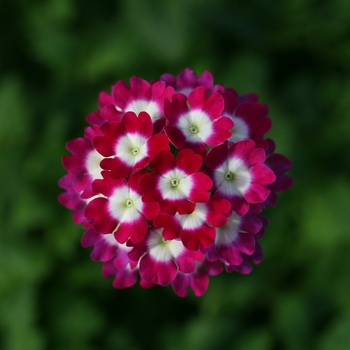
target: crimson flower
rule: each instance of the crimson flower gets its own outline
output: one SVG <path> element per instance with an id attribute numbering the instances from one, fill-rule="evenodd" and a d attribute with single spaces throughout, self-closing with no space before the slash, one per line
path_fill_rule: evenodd
<path id="1" fill-rule="evenodd" d="M 179 297 L 186 297 L 190 288 L 197 297 L 203 295 L 208 288 L 210 277 L 226 272 L 251 273 L 253 264 L 261 263 L 262 257 L 261 239 L 269 222 L 262 214 L 266 205 L 276 205 L 277 193 L 289 189 L 293 181 L 286 173 L 293 165 L 286 156 L 276 153 L 274 141 L 264 138 L 271 126 L 267 105 L 259 103 L 257 94 L 239 95 L 234 89 L 215 84 L 211 72 L 205 71 L 199 77 L 188 67 L 177 76 L 166 74 L 151 82 L 135 76 L 130 79 L 129 86 L 121 79 L 113 86 L 111 93 L 103 91 L 99 94 L 97 110 L 90 113 L 85 119 L 89 124 L 85 129 L 84 136 L 68 142 L 66 147 L 70 154 L 62 158 L 63 166 L 68 173 L 59 180 L 58 185 L 65 191 L 57 197 L 60 203 L 73 211 L 73 220 L 86 230 L 80 242 L 84 248 L 92 248 L 91 259 L 102 263 L 102 273 L 105 278 L 113 278 L 113 286 L 118 289 L 131 287 L 138 282 L 142 288 L 150 288 L 155 285 L 170 286 Z"/>
<path id="2" fill-rule="evenodd" d="M 230 129 L 235 125 L 230 118 L 222 116 L 224 105 L 224 99 L 219 93 L 213 92 L 208 98 L 205 88 L 201 87 L 196 87 L 187 97 L 180 93 L 173 94 L 172 101 L 165 99 L 165 109 L 164 113 L 168 123 L 164 129 L 171 142 L 179 149 L 186 148 L 191 149 L 200 154 L 205 155 L 206 151 L 206 145 L 213 146 L 219 145 L 228 139 L 231 135 Z"/>
<path id="3" fill-rule="evenodd" d="M 158 202 L 162 211 L 173 215 L 177 212 L 184 214 L 193 212 L 197 203 L 206 202 L 210 197 L 209 191 L 212 186 L 212 180 L 205 174 L 199 171 L 202 165 L 202 157 L 189 149 L 185 149 L 180 151 L 176 158 L 170 151 L 162 151 L 155 157 L 150 164 L 152 172 L 144 175 L 139 184 L 141 191 L 145 193 L 142 198 L 144 202 Z"/>

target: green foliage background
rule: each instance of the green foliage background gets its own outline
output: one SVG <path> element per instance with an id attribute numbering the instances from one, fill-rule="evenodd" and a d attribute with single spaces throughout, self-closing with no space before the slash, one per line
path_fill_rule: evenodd
<path id="1" fill-rule="evenodd" d="M 347 350 L 350 345 L 350 212 L 350 146 L 350 2 L 345 0 L 254 0 L 235 1 L 223 0 L 132 0 L 110 1 L 58 0 L 0 0 L 0 7 L 0 199 L 0 349 L 9 350 L 75 349 L 84 350 L 102 349 L 155 350 L 197 349 L 274 350 L 332 349 Z M 64 143 L 82 135 L 86 115 L 95 109 L 99 91 L 108 89 L 118 80 L 137 75 L 150 80 L 166 72 L 177 74 L 186 67 L 192 67 L 200 75 L 205 68 L 213 72 L 216 82 L 236 88 L 240 93 L 259 92 L 262 101 L 270 106 L 273 128 L 269 135 L 277 143 L 277 151 L 293 159 L 294 167 L 290 174 L 296 180 L 293 189 L 280 195 L 277 207 L 265 211 L 271 223 L 262 242 L 265 258 L 250 275 L 224 274 L 212 278 L 207 293 L 199 299 L 190 294 L 185 300 L 177 297 L 170 287 L 144 290 L 137 286 L 127 290 L 116 290 L 100 275 L 101 264 L 90 261 L 89 253 L 79 245 L 83 230 L 72 222 L 71 212 L 59 205 L 57 180 L 66 173 L 61 165 L 61 156 L 67 154 Z"/>

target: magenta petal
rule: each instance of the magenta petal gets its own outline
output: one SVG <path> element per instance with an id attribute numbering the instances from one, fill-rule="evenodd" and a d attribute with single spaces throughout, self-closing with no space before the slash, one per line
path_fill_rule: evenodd
<path id="1" fill-rule="evenodd" d="M 246 214 L 248 212 L 249 208 L 250 207 L 248 202 L 240 197 L 239 196 L 235 196 L 232 198 L 225 198 L 228 199 L 230 201 L 232 208 L 235 212 L 241 216 Z"/>
<path id="2" fill-rule="evenodd" d="M 204 140 L 207 144 L 211 146 L 215 146 L 220 144 L 225 141 L 232 136 L 230 129 L 233 128 L 234 124 L 232 120 L 230 118 L 226 117 L 222 117 L 217 119 L 212 123 L 213 133 L 205 140 Z"/>
<path id="3" fill-rule="evenodd" d="M 265 156 L 266 158 L 265 152 L 264 150 L 260 148 L 255 148 L 257 149 L 252 150 L 246 159 L 246 166 L 249 168 L 254 166 L 265 161 Z"/>
<path id="4" fill-rule="evenodd" d="M 114 234 L 116 239 L 119 243 L 124 244 L 129 238 L 134 243 L 138 243 L 142 241 L 144 238 L 146 234 L 148 227 L 147 223 L 144 217 L 140 216 L 137 220 L 135 220 L 132 222 L 121 222 L 121 223 L 118 229 Z"/>
<path id="5" fill-rule="evenodd" d="M 119 80 L 114 86 L 112 89 L 112 92 L 115 104 L 120 110 L 124 110 L 126 108 L 127 104 L 133 97 L 130 91 L 130 90 L 126 84 L 123 80 Z"/>
<path id="6" fill-rule="evenodd" d="M 178 238 L 182 228 L 180 222 L 177 220 L 175 216 L 167 214 L 161 213 L 154 219 L 153 223 L 156 228 L 160 228 L 163 227 L 162 236 L 163 234 L 164 239 L 168 240 L 172 240 L 176 238 Z"/>
<path id="7" fill-rule="evenodd" d="M 238 158 L 242 160 L 244 160 L 255 147 L 255 144 L 253 140 L 247 139 L 249 140 L 246 140 L 240 141 L 235 144 L 231 146 L 228 152 L 228 157 L 230 158 L 234 158 L 232 157 Z"/>
<path id="8" fill-rule="evenodd" d="M 85 119 L 90 125 L 102 125 L 105 121 L 106 123 L 106 119 L 102 117 L 100 112 L 98 111 L 94 111 L 87 115 Z"/>
<path id="9" fill-rule="evenodd" d="M 228 264 L 233 265 L 240 265 L 243 261 L 240 250 L 238 249 L 233 245 L 223 245 L 218 247 L 219 254 Z"/>
<path id="10" fill-rule="evenodd" d="M 117 242 L 113 243 L 109 240 L 105 239 L 106 235 L 101 234 L 97 232 L 92 228 L 91 228 L 85 232 L 82 238 L 81 243 L 84 248 L 92 247 L 93 246 L 94 248 L 90 255 L 92 260 L 105 262 L 108 261 L 116 256 L 118 248 Z"/>
<path id="11" fill-rule="evenodd" d="M 115 106 L 113 105 L 105 105 L 101 110 L 101 117 L 109 121 L 120 122 L 122 118 L 123 114 L 120 111 L 116 110 Z"/>
<path id="12" fill-rule="evenodd" d="M 179 267 L 179 271 L 183 273 L 191 273 L 195 271 L 197 266 L 195 262 L 199 262 L 203 261 L 204 255 L 199 251 L 191 251 L 183 254 L 182 254 L 176 258 L 176 261 Z"/>
<path id="13" fill-rule="evenodd" d="M 151 161 L 150 166 L 152 170 L 156 173 L 161 175 L 166 173 L 174 168 L 176 163 L 175 162 L 175 156 L 169 151 L 165 150 L 163 151 L 162 151 Z"/>
<path id="14" fill-rule="evenodd" d="M 239 235 L 239 239 L 236 243 L 237 246 L 240 251 L 248 255 L 250 255 L 254 253 L 255 249 L 255 239 L 253 235 L 248 233 L 240 233 Z"/>
<path id="15" fill-rule="evenodd" d="M 150 157 L 154 157 L 155 156 L 161 151 L 165 150 L 169 151 L 170 149 L 169 144 L 169 140 L 167 136 L 163 134 L 156 134 L 151 137 L 147 142 L 147 152 Z"/>
<path id="16" fill-rule="evenodd" d="M 173 144 L 173 145 L 179 149 L 180 149 L 184 146 L 186 139 L 185 135 L 183 134 L 181 130 L 176 127 L 171 125 L 168 125 L 164 127 L 164 130 L 169 139 Z"/>
<path id="17" fill-rule="evenodd" d="M 115 219 L 110 217 L 108 213 L 108 199 L 99 197 L 94 199 L 89 203 L 85 209 L 85 215 L 88 220 L 93 220 L 93 225 L 96 231 L 103 234 L 113 233 L 119 222 Z"/>
<path id="18" fill-rule="evenodd" d="M 270 193 L 270 190 L 265 187 L 265 186 L 258 184 L 252 184 L 252 185 L 244 195 L 244 198 L 250 203 L 261 203 L 265 201 Z"/>
<path id="19" fill-rule="evenodd" d="M 102 173 L 104 178 L 102 179 L 98 179 L 93 182 L 92 186 L 95 192 L 96 193 L 100 193 L 108 197 L 113 193 L 115 188 L 121 187 L 123 186 L 127 186 L 127 183 L 125 179 L 114 179 L 110 177 L 110 173 L 105 171 L 103 172 Z"/>
<path id="20" fill-rule="evenodd" d="M 193 230 L 183 230 L 180 235 L 181 240 L 186 248 L 190 250 L 194 250 L 195 251 L 199 249 L 200 243 L 202 244 L 205 249 L 213 245 L 215 241 L 216 233 L 215 228 L 209 226 L 204 224 L 200 228 Z"/>
<path id="21" fill-rule="evenodd" d="M 187 100 L 186 96 L 180 93 L 175 93 L 172 97 L 172 101 L 165 99 L 164 104 L 164 114 L 170 125 L 176 125 L 178 121 L 181 116 L 188 112 Z"/>
<path id="22" fill-rule="evenodd" d="M 181 215 L 188 214 L 192 213 L 195 209 L 195 203 L 189 201 L 188 199 L 184 198 L 185 199 L 175 200 L 171 200 L 165 199 L 160 202 L 160 208 L 162 212 L 168 214 L 173 215 L 177 212 Z"/>
<path id="23" fill-rule="evenodd" d="M 193 182 L 193 187 L 189 195 L 189 198 L 194 202 L 205 202 L 209 200 L 210 195 L 208 191 L 212 188 L 213 183 L 209 176 L 208 176 L 201 172 L 197 172 L 189 176 L 189 177 Z"/>
<path id="24" fill-rule="evenodd" d="M 192 150 L 188 149 L 183 149 L 185 150 L 181 150 L 177 156 L 176 160 L 176 164 L 177 168 L 181 170 L 187 174 L 192 174 L 196 172 L 201 168 L 203 160 L 201 156 L 197 154 L 195 154 Z"/>
<path id="25" fill-rule="evenodd" d="M 181 297 L 185 297 L 187 294 L 187 290 L 190 286 L 193 290 L 195 296 L 199 297 L 203 295 L 207 289 L 209 284 L 209 278 L 206 272 L 203 269 L 199 268 L 193 273 L 189 274 L 178 273 L 172 284 L 173 289 L 176 294 Z"/>
<path id="26" fill-rule="evenodd" d="M 162 198 L 160 193 L 157 187 L 159 179 L 159 175 L 152 173 L 146 173 L 141 179 L 139 183 L 139 188 L 141 193 L 144 193 L 142 200 L 145 202 L 159 201 Z"/>
<path id="27" fill-rule="evenodd" d="M 101 109 L 105 106 L 108 105 L 113 104 L 114 101 L 112 95 L 106 92 L 107 91 L 101 91 L 98 97 L 98 105 L 99 109 Z"/>
<path id="28" fill-rule="evenodd" d="M 151 258 L 149 254 L 145 254 L 140 261 L 140 265 L 139 268 L 140 272 L 140 276 L 146 281 L 152 281 L 163 286 L 169 285 L 175 278 L 177 273 L 178 269 L 174 261 L 172 260 L 164 262 L 155 260 Z"/>
<path id="29" fill-rule="evenodd" d="M 131 167 L 127 164 L 125 164 L 120 158 L 114 157 L 116 158 L 106 158 L 102 160 L 100 164 L 101 168 L 108 170 L 110 170 L 111 176 L 115 179 L 119 179 L 128 177 L 131 173 L 132 171 L 132 167 Z"/>
<path id="30" fill-rule="evenodd" d="M 236 96 L 233 92 L 226 89 L 226 90 L 222 92 L 222 96 L 224 97 L 225 105 L 225 114 L 232 115 L 238 103 L 238 100 Z"/>
<path id="31" fill-rule="evenodd" d="M 135 268 L 134 270 L 117 270 L 115 274 L 115 277 L 113 281 L 113 287 L 117 289 L 121 289 L 128 288 L 132 286 L 137 282 L 138 276 L 138 272 Z"/>
<path id="32" fill-rule="evenodd" d="M 138 172 L 134 174 L 133 174 L 129 177 L 128 182 L 129 188 L 138 193 L 141 194 L 139 186 L 141 180 L 145 174 L 149 174 L 148 173 L 146 170 L 142 170 Z"/>
<path id="33" fill-rule="evenodd" d="M 272 184 L 276 179 L 276 177 L 274 173 L 271 169 L 266 166 L 262 164 L 257 164 L 251 171 L 251 172 L 253 176 L 253 180 L 255 183 L 264 184 Z"/>
<path id="34" fill-rule="evenodd" d="M 128 112 L 124 114 L 123 120 L 124 126 L 127 133 L 132 134 L 138 133 L 145 137 L 147 140 L 151 137 L 153 130 L 152 122 L 151 118 L 147 112 L 141 111 L 138 116 L 133 112 Z"/>
<path id="35" fill-rule="evenodd" d="M 147 203 L 143 203 L 142 208 L 142 213 L 146 219 L 152 221 L 158 215 L 159 211 L 159 204 L 156 202 L 151 202 Z"/>
<path id="36" fill-rule="evenodd" d="M 130 78 L 130 90 L 137 94 L 137 98 L 139 99 L 150 100 L 151 98 L 151 85 L 145 80 L 139 77 L 135 76 L 134 76 Z"/>
<path id="37" fill-rule="evenodd" d="M 262 228 L 262 221 L 257 217 L 252 217 L 243 221 L 241 225 L 241 229 L 244 231 L 249 232 L 253 234 L 258 233 Z"/>
<path id="38" fill-rule="evenodd" d="M 222 96 L 218 92 L 214 92 L 207 98 L 207 92 L 205 88 L 200 86 L 196 88 L 190 93 L 188 97 L 188 101 L 192 109 L 200 109 L 206 112 L 213 120 L 219 118 L 222 114 L 224 107 L 224 100 Z"/>
<path id="39" fill-rule="evenodd" d="M 227 144 L 223 144 L 212 148 L 208 153 L 206 157 L 205 161 L 210 168 L 214 170 L 218 168 L 227 160 L 228 152 L 228 148 Z"/>

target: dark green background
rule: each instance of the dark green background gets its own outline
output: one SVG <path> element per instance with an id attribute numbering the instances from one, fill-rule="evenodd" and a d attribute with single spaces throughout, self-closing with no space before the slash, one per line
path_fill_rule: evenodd
<path id="1" fill-rule="evenodd" d="M 350 184 L 350 2 L 345 0 L 228 1 L 222 0 L 134 0 L 112 1 L 60 0 L 33 1 L 0 1 L 0 156 L 1 162 L 0 201 L 0 349 L 9 350 L 73 349 L 230 350 L 296 349 L 345 350 L 350 348 L 350 234 L 349 230 Z M 177 74 L 186 67 L 192 67 L 200 75 L 206 68 L 214 74 L 215 81 L 237 89 L 241 93 L 258 92 L 262 102 L 269 104 L 273 127 L 268 136 L 276 140 L 277 150 L 292 159 L 294 167 L 290 174 L 296 180 L 293 188 L 280 196 L 276 207 L 265 211 L 271 223 L 262 242 L 265 258 L 248 277 L 234 273 L 212 277 L 207 293 L 199 299 L 191 294 L 185 299 L 178 298 L 169 287 L 143 290 L 138 285 L 126 290 L 116 290 L 100 275 L 101 264 L 90 261 L 89 252 L 79 245 L 83 230 L 72 222 L 70 211 L 59 205 L 57 180 L 66 173 L 61 165 L 61 156 L 69 153 L 64 149 L 67 141 L 83 135 L 84 116 L 96 109 L 97 95 L 117 81 L 134 75 L 156 80 L 164 72 Z"/>

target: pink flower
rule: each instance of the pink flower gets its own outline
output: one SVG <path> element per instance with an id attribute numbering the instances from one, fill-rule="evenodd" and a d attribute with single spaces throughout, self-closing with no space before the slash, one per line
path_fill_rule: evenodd
<path id="1" fill-rule="evenodd" d="M 80 224 L 85 221 L 84 211 L 87 201 L 81 198 L 79 193 L 75 191 L 73 187 L 73 183 L 75 176 L 71 174 L 67 174 L 61 178 L 58 182 L 58 186 L 67 191 L 59 194 L 58 199 L 59 202 L 66 207 L 71 210 L 73 210 L 73 219 L 75 223 Z"/>
<path id="2" fill-rule="evenodd" d="M 155 227 L 164 227 L 163 236 L 167 239 L 171 240 L 179 237 L 186 248 L 190 250 L 197 250 L 201 248 L 205 249 L 213 245 L 217 235 L 217 229 L 226 224 L 227 220 L 225 213 L 228 213 L 231 208 L 230 204 L 227 200 L 213 196 L 212 195 L 206 203 L 197 203 L 193 212 L 192 213 L 180 215 L 180 214 L 173 215 L 163 214 L 162 213 L 155 218 L 154 223 Z"/>
<path id="3" fill-rule="evenodd" d="M 226 143 L 215 147 L 210 150 L 207 155 L 206 160 L 212 178 L 214 182 L 213 188 L 215 195 L 228 199 L 231 203 L 233 209 L 240 215 L 244 215 L 249 210 L 249 203 L 261 203 L 265 201 L 270 193 L 267 185 L 272 184 L 276 177 L 272 170 L 263 164 L 265 160 L 265 153 L 263 149 L 255 148 L 255 143 L 251 140 L 244 140 L 233 144 L 229 147 Z"/>
<path id="4" fill-rule="evenodd" d="M 115 178 L 125 178 L 134 173 L 146 167 L 155 155 L 164 150 L 169 150 L 169 141 L 165 134 L 157 134 L 152 136 L 153 131 L 153 127 L 151 119 L 147 113 L 142 111 L 138 116 L 133 112 L 126 112 L 120 122 L 107 122 L 101 126 L 100 130 L 103 136 L 98 136 L 94 138 L 94 145 L 97 151 L 105 157 L 101 163 L 102 168 L 111 171 L 111 176 Z"/>
<path id="5" fill-rule="evenodd" d="M 230 130 L 234 125 L 230 118 L 222 116 L 224 105 L 224 99 L 219 93 L 213 92 L 208 98 L 204 87 L 197 87 L 189 94 L 188 99 L 185 95 L 178 93 L 173 95 L 172 101 L 165 100 L 165 116 L 169 123 L 164 129 L 171 142 L 179 149 L 185 148 L 189 148 L 202 155 L 206 154 L 206 145 L 213 146 L 219 145 L 231 136 Z"/>
<path id="6" fill-rule="evenodd" d="M 219 260 L 225 264 L 226 266 L 233 265 L 237 266 L 243 264 L 243 254 L 250 256 L 255 252 L 256 246 L 256 239 L 255 234 L 262 230 L 263 223 L 258 216 L 261 211 L 261 207 L 257 205 L 250 207 L 250 211 L 244 216 L 240 216 L 234 212 L 231 213 L 227 220 L 226 224 L 217 229 L 217 233 L 215 243 L 207 251 L 208 261 L 214 261 Z"/>
<path id="7" fill-rule="evenodd" d="M 187 96 L 195 88 L 200 86 L 205 88 L 208 92 L 212 90 L 214 86 L 214 80 L 212 74 L 208 71 L 204 71 L 201 76 L 197 76 L 194 71 L 189 68 L 187 68 L 183 71 L 176 77 L 170 74 L 163 74 L 159 80 L 166 82 L 167 86 L 172 86 L 176 92 L 179 92 Z"/>
<path id="8" fill-rule="evenodd" d="M 267 117 L 268 112 L 268 108 L 266 105 L 256 102 L 246 101 L 240 102 L 238 96 L 236 96 L 232 90 L 227 89 L 222 92 L 225 102 L 225 109 L 223 114 L 231 119 L 234 123 L 234 127 L 230 130 L 232 134 L 228 141 L 232 142 L 236 142 L 248 139 L 253 139 L 256 143 L 257 147 L 265 147 L 263 136 L 270 130 L 272 122 L 271 119 Z"/>
<path id="9" fill-rule="evenodd" d="M 149 166 L 153 172 L 145 175 L 140 182 L 140 188 L 143 193 L 143 202 L 158 202 L 162 211 L 172 215 L 179 211 L 180 214 L 191 213 L 195 208 L 195 203 L 205 202 L 209 199 L 210 195 L 208 191 L 212 186 L 212 180 L 202 172 L 198 172 L 202 165 L 202 157 L 188 148 L 179 152 L 176 159 L 174 155 L 169 151 L 162 151 L 152 160 Z"/>
<path id="10" fill-rule="evenodd" d="M 139 272 L 137 267 L 137 263 L 133 262 L 128 263 L 127 265 L 120 268 L 118 268 L 116 263 L 116 259 L 111 259 L 103 264 L 102 273 L 105 278 L 114 277 L 113 283 L 113 287 L 117 289 L 122 289 L 127 288 L 133 286 L 137 282 L 138 278 L 138 274 Z"/>
<path id="11" fill-rule="evenodd" d="M 112 88 L 112 95 L 110 96 L 106 93 L 100 94 L 99 104 L 101 108 L 101 116 L 107 120 L 119 122 L 125 113 L 131 111 L 138 115 L 142 110 L 148 113 L 157 130 L 161 130 L 164 125 L 165 121 L 163 117 L 164 113 L 164 108 L 163 103 L 166 98 L 170 99 L 174 91 L 172 87 L 168 86 L 162 81 L 155 82 L 151 84 L 140 78 L 135 76 L 130 79 L 130 86 L 129 88 L 123 80 L 118 81 Z"/>
<path id="12" fill-rule="evenodd" d="M 63 157 L 62 162 L 64 167 L 70 174 L 74 175 L 74 179 L 72 181 L 72 188 L 84 198 L 91 198 L 94 194 L 92 190 L 92 183 L 95 179 L 102 178 L 100 163 L 103 158 L 103 156 L 97 152 L 92 143 L 92 141 L 96 136 L 101 135 L 101 133 L 98 127 L 94 126 L 95 127 L 87 127 L 85 131 L 85 137 L 76 139 L 68 142 L 66 145 L 67 150 L 73 155 Z"/>
<path id="13" fill-rule="evenodd" d="M 96 198 L 89 202 L 85 210 L 85 216 L 91 221 L 94 228 L 98 233 L 107 234 L 113 233 L 117 241 L 122 244 L 130 240 L 135 243 L 140 242 L 144 237 L 148 228 L 147 220 L 153 220 L 159 211 L 158 203 L 154 202 L 148 203 L 144 203 L 141 199 L 142 195 L 139 191 L 138 186 L 140 179 L 147 171 L 141 171 L 129 177 L 128 183 L 125 179 L 112 179 L 107 172 L 103 172 L 103 180 L 98 180 L 94 181 L 93 186 L 94 190 L 102 194 L 103 196 Z"/>
<path id="14" fill-rule="evenodd" d="M 171 284 L 175 293 L 181 297 L 185 297 L 187 294 L 189 286 L 193 290 L 194 294 L 198 297 L 203 295 L 206 291 L 208 287 L 209 283 L 209 276 L 201 266 L 197 265 L 195 271 L 189 274 L 186 274 L 179 271 L 174 279 Z"/>
<path id="15" fill-rule="evenodd" d="M 129 254 L 130 258 L 139 262 L 140 277 L 147 282 L 153 282 L 165 286 L 170 284 L 175 278 L 178 272 L 191 273 L 195 271 L 196 267 L 195 262 L 203 260 L 203 254 L 198 251 L 193 251 L 186 249 L 180 240 L 168 240 L 164 239 L 161 229 L 154 229 L 150 228 L 144 241 L 134 246 L 133 250 Z"/>

